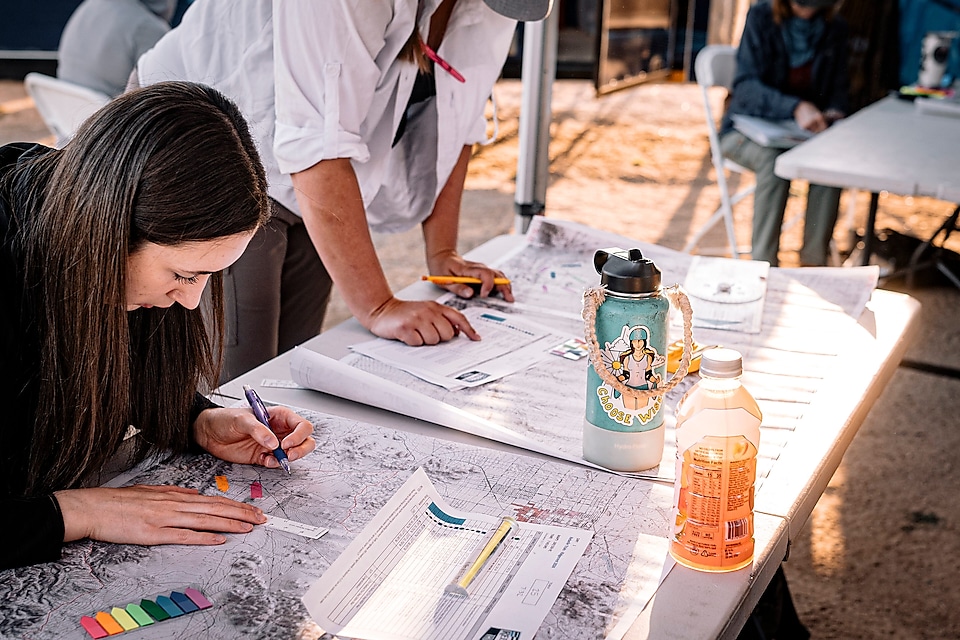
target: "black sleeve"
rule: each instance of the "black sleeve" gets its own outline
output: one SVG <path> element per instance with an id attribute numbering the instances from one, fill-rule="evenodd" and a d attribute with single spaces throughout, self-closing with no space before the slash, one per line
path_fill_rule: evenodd
<path id="1" fill-rule="evenodd" d="M 213 408 L 219 408 L 221 407 L 202 394 L 198 392 L 195 395 L 194 402 L 190 414 L 190 431 L 191 435 L 188 447 L 187 452 L 195 454 L 208 453 L 200 447 L 192 437 L 193 429 L 193 425 L 202 411 Z"/>
<path id="2" fill-rule="evenodd" d="M 34 498 L 0 498 L 0 507 L 8 516 L 3 527 L 0 527 L 0 570 L 59 560 L 64 536 L 64 525 L 58 502 L 52 494 Z"/>
<path id="3" fill-rule="evenodd" d="M 189 424 L 192 425 L 199 416 L 202 411 L 213 408 L 219 408 L 221 407 L 202 394 L 198 392 L 195 396 L 193 405 L 191 409 Z"/>

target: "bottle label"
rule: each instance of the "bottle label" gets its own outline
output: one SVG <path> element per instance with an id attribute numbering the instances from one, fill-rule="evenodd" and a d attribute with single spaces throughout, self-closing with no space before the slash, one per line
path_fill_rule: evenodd
<path id="1" fill-rule="evenodd" d="M 754 489 L 756 477 L 756 460 L 760 421 L 745 409 L 735 408 L 723 410 L 706 410 L 693 416 L 678 429 L 677 474 L 675 493 L 675 519 L 670 551 L 677 561 L 688 566 L 715 571 L 735 570 L 750 563 L 754 554 L 753 523 Z M 718 432 L 718 425 L 723 427 L 720 432 L 737 435 L 705 435 Z"/>
<path id="2" fill-rule="evenodd" d="M 600 352 L 603 366 L 614 378 L 627 386 L 641 390 L 654 389 L 662 385 L 665 370 L 666 358 L 651 341 L 649 328 L 644 325 L 623 325 L 619 337 L 612 342 L 606 342 Z M 623 395 L 597 377 L 595 388 L 595 398 L 600 410 L 593 412 L 602 414 L 622 427 L 642 427 L 649 424 L 659 415 L 663 397 L 658 396 L 637 400 Z M 589 416 L 590 423 L 601 425 Z"/>

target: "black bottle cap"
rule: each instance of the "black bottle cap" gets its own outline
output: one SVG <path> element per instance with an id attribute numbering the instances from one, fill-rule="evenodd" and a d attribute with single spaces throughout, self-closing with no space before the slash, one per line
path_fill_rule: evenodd
<path id="1" fill-rule="evenodd" d="M 601 274 L 601 283 L 605 285 L 609 291 L 616 293 L 633 294 L 655 293 L 659 288 L 661 283 L 661 272 L 651 260 L 644 258 L 639 249 L 624 250 L 619 248 L 608 248 L 597 251 L 594 258 L 594 264 L 597 272 Z"/>

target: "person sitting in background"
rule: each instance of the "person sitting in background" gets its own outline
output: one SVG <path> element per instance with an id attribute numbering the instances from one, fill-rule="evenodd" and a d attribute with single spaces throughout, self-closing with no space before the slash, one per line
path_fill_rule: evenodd
<path id="1" fill-rule="evenodd" d="M 721 125 L 720 144 L 725 156 L 756 173 L 752 238 L 752 258 L 777 266 L 781 229 L 791 182 L 775 175 L 774 162 L 784 149 L 760 146 L 735 129 L 730 115 L 741 114 L 776 120 L 793 119 L 803 128 L 816 133 L 824 130 L 834 121 L 845 116 L 848 109 L 848 59 L 846 23 L 837 14 L 839 0 L 773 0 L 754 5 L 747 14 L 744 30 L 737 54 L 737 67 L 729 104 Z M 809 266 L 825 265 L 838 212 L 840 189 L 811 184 L 808 193 L 800 263 Z"/>
<path id="2" fill-rule="evenodd" d="M 58 53 L 57 78 L 96 90 L 113 98 L 124 91 L 131 73 L 141 55 L 154 46 L 159 39 L 170 30 L 170 22 L 174 15 L 178 0 L 84 0 L 70 17 L 61 36 Z"/>
<path id="3" fill-rule="evenodd" d="M 237 108 L 214 89 L 189 83 L 165 83 L 119 96 L 87 120 L 62 151 L 25 142 L 0 147 L 0 297 L 0 406 L 4 407 L 0 464 L 0 506 L 8 518 L 0 536 L 0 569 L 57 560 L 63 543 L 84 538 L 126 544 L 221 544 L 225 533 L 243 533 L 266 521 L 262 511 L 250 505 L 178 487 L 89 488 L 118 456 L 129 453 L 131 464 L 151 453 L 205 451 L 227 461 L 278 467 L 272 451 L 282 445 L 291 461 L 313 451 L 312 426 L 287 407 L 270 408 L 271 433 L 249 410 L 219 408 L 197 392 L 217 383 L 223 331 L 222 270 L 234 262 L 269 216 L 266 177 L 246 124 Z M 208 281 L 212 290 L 209 329 L 198 306 Z M 130 424 L 139 432 L 128 438 Z"/>

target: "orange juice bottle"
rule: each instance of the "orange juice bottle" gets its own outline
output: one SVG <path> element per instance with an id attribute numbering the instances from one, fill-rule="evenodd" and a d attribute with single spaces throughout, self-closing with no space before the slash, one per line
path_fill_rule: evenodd
<path id="1" fill-rule="evenodd" d="M 733 349 L 714 348 L 703 353 L 700 366 L 701 379 L 683 398 L 678 406 L 676 431 L 677 451 L 673 530 L 670 545 L 670 553 L 678 563 L 696 569 L 715 572 L 732 571 L 750 565 L 754 552 L 754 532 L 753 515 L 756 462 L 762 416 L 756 401 L 741 384 L 742 356 Z"/>

